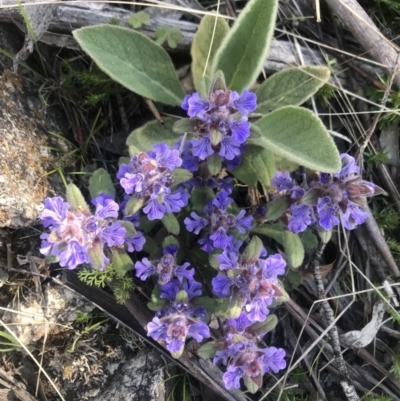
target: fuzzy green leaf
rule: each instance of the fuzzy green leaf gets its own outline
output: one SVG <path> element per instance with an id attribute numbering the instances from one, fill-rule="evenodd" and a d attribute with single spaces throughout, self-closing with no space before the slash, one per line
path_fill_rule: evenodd
<path id="1" fill-rule="evenodd" d="M 81 192 L 78 187 L 71 183 L 67 186 L 66 194 L 67 200 L 68 202 L 71 206 L 74 211 L 80 211 L 89 214 L 90 212 L 89 208 Z"/>
<path id="2" fill-rule="evenodd" d="M 229 30 L 229 26 L 223 18 L 210 15 L 205 15 L 201 22 L 192 43 L 191 51 L 192 61 L 192 67 L 191 69 L 195 88 L 199 92 L 203 92 L 204 81 L 202 82 L 203 75 L 207 60 L 208 54 L 209 56 L 207 67 L 204 76 L 211 78 L 211 67 L 215 54 Z M 209 49 L 212 44 L 211 50 Z"/>
<path id="3" fill-rule="evenodd" d="M 250 0 L 239 16 L 233 27 L 225 37 L 220 46 L 214 58 L 212 69 L 213 73 L 221 69 L 224 73 L 228 88 L 240 92 L 251 85 L 256 79 L 261 70 L 267 55 L 274 28 L 277 10 L 277 0 Z"/>
<path id="4" fill-rule="evenodd" d="M 258 107 L 256 111 L 259 113 L 266 114 L 278 108 L 291 105 L 294 106 L 299 106 L 318 91 L 329 79 L 330 75 L 330 70 L 326 67 L 306 66 L 286 69 L 273 75 L 264 82 L 256 91 Z"/>
<path id="5" fill-rule="evenodd" d="M 126 141 L 127 146 L 129 146 L 131 155 L 133 153 L 146 152 L 152 150 L 154 144 L 162 142 L 171 147 L 173 147 L 178 140 L 179 136 L 173 132 L 173 126 L 178 119 L 167 117 L 164 120 L 164 127 L 156 120 L 151 121 L 133 131 L 128 137 Z"/>
<path id="6" fill-rule="evenodd" d="M 257 139 L 249 139 L 248 143 L 264 147 L 271 152 L 300 164 L 311 169 L 323 171 L 328 173 L 340 171 L 341 163 L 338 151 L 333 141 L 321 120 L 310 111 L 303 108 L 291 106 L 287 106 L 279 109 L 263 117 L 255 123 L 262 130 L 262 137 Z"/>
<path id="7" fill-rule="evenodd" d="M 203 344 L 197 351 L 198 356 L 203 359 L 206 359 L 213 358 L 218 350 L 221 348 L 218 343 L 214 341 L 210 341 L 210 342 Z"/>
<path id="8" fill-rule="evenodd" d="M 104 267 L 104 257 L 103 248 L 100 242 L 94 242 L 90 248 L 88 248 L 88 255 L 92 265 L 93 269 L 98 270 L 102 270 Z"/>
<path id="9" fill-rule="evenodd" d="M 294 268 L 298 267 L 303 263 L 305 253 L 303 244 L 298 234 L 293 233 L 289 231 L 284 231 L 283 236 L 283 244 L 285 252 L 286 257 L 290 265 Z"/>
<path id="10" fill-rule="evenodd" d="M 144 205 L 144 199 L 142 198 L 139 199 L 134 197 L 131 197 L 127 203 L 125 207 L 125 212 L 126 216 L 131 216 L 138 212 Z"/>
<path id="11" fill-rule="evenodd" d="M 177 168 L 173 170 L 171 174 L 173 181 L 173 187 L 175 187 L 180 184 L 187 181 L 193 177 L 193 174 L 188 171 L 188 170 L 181 168 Z"/>
<path id="12" fill-rule="evenodd" d="M 289 208 L 291 204 L 291 200 L 290 195 L 285 195 L 276 198 L 269 203 L 268 202 L 268 206 L 266 214 L 266 219 L 269 220 L 276 220 Z"/>
<path id="13" fill-rule="evenodd" d="M 248 391 L 252 394 L 254 394 L 259 390 L 259 386 L 255 383 L 251 377 L 247 375 L 244 375 L 243 379 L 244 381 L 245 386 L 246 386 Z"/>
<path id="14" fill-rule="evenodd" d="M 136 234 L 136 230 L 132 222 L 124 220 L 119 220 L 118 222 L 126 231 L 126 237 L 130 237 Z"/>
<path id="15" fill-rule="evenodd" d="M 177 106 L 181 104 L 184 94 L 170 57 L 164 49 L 146 36 L 130 29 L 109 25 L 96 25 L 98 26 L 85 27 L 74 31 L 73 35 L 83 50 L 95 61 L 99 68 L 117 82 L 134 92 L 149 99 L 170 105 Z"/>
<path id="16" fill-rule="evenodd" d="M 168 235 L 163 241 L 162 244 L 162 248 L 164 249 L 169 246 L 174 245 L 178 247 L 179 247 L 179 243 L 177 239 L 172 235 Z"/>
<path id="17" fill-rule="evenodd" d="M 214 176 L 220 173 L 222 164 L 222 158 L 218 154 L 214 153 L 212 155 L 207 158 L 207 165 L 209 172 L 211 176 Z"/>
<path id="18" fill-rule="evenodd" d="M 141 27 L 143 25 L 150 25 L 150 15 L 143 11 L 139 11 L 139 12 L 134 14 L 128 18 L 128 23 L 132 25 L 133 28 L 137 29 Z"/>
<path id="19" fill-rule="evenodd" d="M 270 315 L 262 322 L 257 322 L 252 325 L 251 326 L 251 331 L 255 333 L 258 336 L 263 336 L 274 329 L 278 323 L 278 318 L 274 315 Z"/>
<path id="20" fill-rule="evenodd" d="M 93 173 L 89 180 L 89 191 L 92 199 L 99 195 L 103 193 L 104 194 L 111 195 L 115 198 L 115 189 L 110 176 L 107 171 L 103 168 L 99 168 Z"/>
<path id="21" fill-rule="evenodd" d="M 129 256 L 125 251 L 119 250 L 114 250 L 112 256 L 112 263 L 113 267 L 118 275 L 122 277 L 129 271 L 133 269 L 134 265 L 133 262 Z"/>
<path id="22" fill-rule="evenodd" d="M 244 264 L 248 264 L 255 263 L 259 257 L 262 249 L 263 249 L 263 245 L 261 240 L 256 236 L 253 236 L 249 244 L 248 245 L 245 249 L 243 253 L 242 259 Z"/>
<path id="23" fill-rule="evenodd" d="M 235 169 L 232 172 L 235 177 L 247 185 L 255 187 L 259 181 L 263 186 L 270 186 L 270 182 L 276 170 L 275 165 L 275 156 L 266 149 L 262 147 L 254 145 L 247 145 L 247 151 L 242 156 L 242 163 Z M 255 144 L 260 138 L 254 139 Z"/>
<path id="24" fill-rule="evenodd" d="M 305 231 L 299 234 L 301 240 L 305 249 L 308 250 L 315 249 L 318 244 L 318 240 L 316 236 L 316 235 L 313 234 L 310 228 L 307 228 Z"/>
<path id="25" fill-rule="evenodd" d="M 271 238 L 280 243 L 283 244 L 283 236 L 284 230 L 281 224 L 264 224 L 259 226 L 251 228 L 251 232 L 257 234 L 264 235 Z"/>
<path id="26" fill-rule="evenodd" d="M 163 223 L 168 232 L 175 235 L 178 235 L 180 231 L 180 226 L 178 221 L 174 214 L 170 213 L 165 213 L 162 219 Z"/>

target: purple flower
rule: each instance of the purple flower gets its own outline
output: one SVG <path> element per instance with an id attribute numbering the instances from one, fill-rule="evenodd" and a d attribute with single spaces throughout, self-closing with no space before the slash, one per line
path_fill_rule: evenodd
<path id="1" fill-rule="evenodd" d="M 218 274 L 217 276 L 212 279 L 212 281 L 213 293 L 220 298 L 226 297 L 230 296 L 231 290 L 231 288 L 234 283 L 229 277 L 224 275 Z"/>
<path id="2" fill-rule="evenodd" d="M 292 215 L 289 221 L 288 228 L 292 232 L 297 233 L 305 231 L 307 227 L 315 222 L 314 216 L 314 212 L 312 207 L 308 205 L 297 204 L 293 204 L 290 208 L 292 213 Z"/>
<path id="3" fill-rule="evenodd" d="M 142 152 L 134 156 L 128 165 L 122 164 L 119 169 L 117 176 L 120 180 L 121 185 L 127 194 L 133 194 L 136 199 L 143 200 L 144 206 L 143 210 L 148 216 L 149 220 L 161 219 L 165 213 L 179 212 L 181 208 L 187 205 L 188 199 L 188 194 L 184 190 L 180 188 L 173 192 L 170 191 L 173 184 L 173 177 L 171 173 L 174 169 L 182 165 L 182 160 L 179 156 L 179 150 L 172 149 L 163 143 L 160 143 L 153 146 L 153 151 L 146 153 Z"/>
<path id="4" fill-rule="evenodd" d="M 143 281 L 144 281 L 151 275 L 156 273 L 156 269 L 147 258 L 143 258 L 142 261 L 138 261 L 135 263 L 136 275 L 139 278 Z"/>
<path id="5" fill-rule="evenodd" d="M 229 365 L 226 372 L 223 374 L 223 378 L 225 385 L 226 389 L 236 388 L 240 388 L 240 381 L 243 376 L 245 371 L 242 367 L 234 367 L 230 365 Z"/>
<path id="6" fill-rule="evenodd" d="M 290 172 L 283 172 L 277 171 L 270 183 L 276 187 L 278 191 L 289 191 L 293 189 L 294 185 L 293 181 L 290 175 Z"/>
<path id="7" fill-rule="evenodd" d="M 198 241 L 201 245 L 201 249 L 207 252 L 212 252 L 214 248 L 226 248 L 230 241 L 230 232 L 236 229 L 243 234 L 251 228 L 251 224 L 253 220 L 253 216 L 245 216 L 245 211 L 241 210 L 237 216 L 228 213 L 228 207 L 233 203 L 233 199 L 229 198 L 229 193 L 222 191 L 211 201 L 209 200 L 203 210 L 205 218 L 199 216 L 194 212 L 184 220 L 187 230 L 193 232 L 197 235 L 205 228 L 207 229 L 206 236 Z"/>
<path id="8" fill-rule="evenodd" d="M 46 198 L 44 201 L 44 209 L 42 212 L 40 217 L 43 223 L 43 227 L 48 227 L 52 226 L 56 229 L 66 217 L 66 213 L 70 207 L 69 203 L 65 202 L 61 197 L 55 197 L 53 198 Z"/>
<path id="9" fill-rule="evenodd" d="M 116 203 L 111 195 L 101 194 L 92 200 L 92 204 L 96 207 L 95 216 L 103 219 L 108 218 L 118 218 L 119 207 L 117 203 Z"/>
<path id="10" fill-rule="evenodd" d="M 115 201 L 108 195 L 102 194 L 91 200 L 96 209 L 93 215 L 89 210 L 71 210 L 70 205 L 59 197 L 45 199 L 45 207 L 41 215 L 44 226 L 50 227 L 50 234 L 45 233 L 41 235 L 42 243 L 40 253 L 47 255 L 53 255 L 58 257 L 60 266 L 75 269 L 78 265 L 87 263 L 98 269 L 104 269 L 110 261 L 104 252 L 105 247 L 122 246 L 126 239 L 126 229 L 117 221 L 119 208 Z"/>
<path id="11" fill-rule="evenodd" d="M 262 359 L 264 367 L 264 371 L 267 372 L 271 371 L 277 373 L 286 367 L 286 362 L 284 359 L 285 355 L 285 351 L 282 349 L 278 349 L 274 347 L 270 347 L 264 350 Z"/>
<path id="12" fill-rule="evenodd" d="M 142 233 L 140 232 L 136 232 L 133 236 L 127 237 L 125 239 L 125 243 L 127 244 L 128 252 L 132 252 L 136 251 L 138 252 L 142 251 L 144 245 L 146 241 L 146 240 Z"/>
<path id="13" fill-rule="evenodd" d="M 327 196 L 318 199 L 317 210 L 319 218 L 319 223 L 321 227 L 328 231 L 332 230 L 333 227 L 339 225 L 339 220 L 337 216 L 339 210 L 338 206 L 333 204 L 331 197 Z"/>
<path id="14" fill-rule="evenodd" d="M 346 229 L 351 230 L 355 228 L 356 226 L 364 223 L 368 216 L 368 212 L 359 205 L 356 204 L 352 202 L 348 202 L 346 210 L 342 218 L 343 224 Z"/>
<path id="15" fill-rule="evenodd" d="M 195 119 L 191 121 L 194 124 L 193 131 L 196 137 L 190 141 L 191 147 L 185 147 L 183 154 L 184 163 L 190 171 L 196 171 L 198 167 L 197 162 L 190 157 L 195 157 L 201 160 L 205 160 L 210 156 L 217 153 L 227 165 L 229 169 L 237 167 L 241 161 L 240 154 L 244 151 L 240 145 L 245 143 L 250 134 L 250 124 L 247 120 L 250 112 L 255 110 L 257 106 L 256 101 L 256 95 L 246 90 L 240 95 L 236 92 L 228 90 L 222 85 L 214 83 L 211 88 L 209 97 L 206 99 L 202 99 L 197 92 L 185 97 L 182 108 L 187 111 L 188 116 Z"/>

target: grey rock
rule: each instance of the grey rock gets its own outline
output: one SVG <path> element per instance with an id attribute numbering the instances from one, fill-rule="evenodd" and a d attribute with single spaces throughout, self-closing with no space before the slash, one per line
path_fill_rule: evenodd
<path id="1" fill-rule="evenodd" d="M 113 377 L 111 383 L 101 395 L 97 395 L 96 401 L 165 401 L 164 370 L 164 365 L 159 352 L 155 350 L 150 351 L 143 349 L 137 355 L 133 357 L 124 364 Z"/>

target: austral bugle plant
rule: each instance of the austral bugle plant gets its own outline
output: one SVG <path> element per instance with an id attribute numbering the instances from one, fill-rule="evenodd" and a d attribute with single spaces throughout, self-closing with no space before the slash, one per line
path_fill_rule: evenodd
<path id="1" fill-rule="evenodd" d="M 172 106 L 180 105 L 187 114 L 187 118 L 166 117 L 164 128 L 155 120 L 132 132 L 127 140 L 131 157 L 120 161 L 117 179 L 125 194 L 123 199 L 116 199 L 113 181 L 104 169 L 97 170 L 90 179 L 91 208 L 75 185 L 68 185 L 66 198 L 47 198 L 41 218 L 49 232 L 43 233 L 41 253 L 58 258 L 60 266 L 70 269 L 83 268 L 79 276 L 88 281 L 91 269 L 116 279 L 119 302 L 124 302 L 135 281 L 150 281 L 153 285 L 149 306 L 155 317 L 147 325 L 148 335 L 166 347 L 176 359 L 181 356 L 187 339 L 192 338 L 201 345 L 197 352 L 201 358 L 213 358 L 213 363 L 224 369 L 223 378 L 227 389 L 245 387 L 253 393 L 262 387 L 264 374 L 277 373 L 286 367 L 285 349 L 260 344 L 264 335 L 273 329 L 279 321 L 271 311 L 289 298 L 281 281 L 289 265 L 293 268 L 301 266 L 304 255 L 304 246 L 298 234 L 306 230 L 327 233 L 339 224 L 350 230 L 367 219 L 365 198 L 381 191 L 374 184 L 362 180 L 353 157 L 340 154 L 323 123 L 309 110 L 300 106 L 328 81 L 330 73 L 326 67 L 289 68 L 274 75 L 260 85 L 255 93 L 249 90 L 259 76 L 271 42 L 277 11 L 277 0 L 250 0 L 231 29 L 222 17 L 204 16 L 192 45 L 192 72 L 196 92 L 185 95 L 168 54 L 163 48 L 139 32 L 112 25 L 87 27 L 75 31 L 74 36 L 82 48 L 106 74 L 127 88 L 153 101 Z M 252 208 L 246 207 L 246 188 L 258 187 L 270 201 Z M 295 168 L 300 165 L 308 169 L 300 181 L 293 179 L 289 171 L 279 171 L 283 159 Z M 206 296 L 198 277 L 204 277 L 212 297 Z M 281 244 L 284 252 L 272 249 L 268 236 Z M 219 330 L 211 330 L 217 317 L 221 323 Z"/>

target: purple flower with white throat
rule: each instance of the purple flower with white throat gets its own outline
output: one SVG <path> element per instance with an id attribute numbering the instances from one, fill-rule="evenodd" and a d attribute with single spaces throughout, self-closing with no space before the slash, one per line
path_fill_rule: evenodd
<path id="1" fill-rule="evenodd" d="M 197 92 L 186 96 L 181 107 L 186 110 L 190 119 L 185 127 L 186 132 L 190 132 L 194 134 L 194 138 L 190 140 L 190 146 L 184 148 L 183 159 L 186 159 L 189 166 L 194 171 L 193 157 L 200 161 L 206 160 L 210 156 L 214 154 L 221 156 L 222 161 L 240 163 L 240 155 L 243 150 L 241 145 L 245 143 L 250 134 L 250 124 L 248 121 L 248 114 L 256 109 L 257 105 L 255 94 L 245 89 L 241 94 L 234 91 L 228 90 L 222 77 L 217 77 L 211 86 L 210 93 L 207 99 L 202 99 Z"/>
<path id="2" fill-rule="evenodd" d="M 207 315 L 205 308 L 193 306 L 191 301 L 195 297 L 201 295 L 201 285 L 194 280 L 185 278 L 185 280 L 173 279 L 169 283 L 160 286 L 160 298 L 168 301 L 167 307 L 157 312 L 155 318 L 147 325 L 148 335 L 161 343 L 171 352 L 175 354 L 175 357 L 179 357 L 182 351 L 187 338 L 192 337 L 198 342 L 210 337 L 209 329 L 204 320 Z"/>
<path id="3" fill-rule="evenodd" d="M 319 173 L 317 178 L 309 182 L 304 182 L 299 186 L 295 185 L 288 172 L 283 173 L 277 172 L 271 182 L 282 194 L 290 194 L 292 201 L 288 225 L 288 229 L 296 233 L 302 232 L 309 226 L 317 222 L 323 229 L 330 231 L 342 222 L 344 227 L 352 231 L 356 226 L 364 223 L 368 216 L 368 207 L 365 198 L 383 193 L 381 188 L 370 182 L 363 180 L 359 174 L 360 170 L 353 157 L 347 154 L 341 154 L 342 166 L 341 170 L 336 174 Z"/>
<path id="4" fill-rule="evenodd" d="M 178 250 L 177 246 L 172 245 L 167 247 L 163 251 L 163 255 L 158 262 L 150 262 L 147 257 L 135 263 L 135 268 L 137 277 L 144 281 L 151 275 L 158 275 L 158 282 L 160 285 L 164 285 L 170 282 L 173 278 L 177 278 L 182 283 L 183 279 L 192 280 L 194 275 L 194 269 L 187 269 L 191 264 L 186 262 L 181 265 L 177 265 L 176 255 Z"/>
<path id="5" fill-rule="evenodd" d="M 117 220 L 119 210 L 119 206 L 110 195 L 101 194 L 92 200 L 92 204 L 97 208 L 93 214 L 88 210 L 73 210 L 70 204 L 59 197 L 45 199 L 45 206 L 41 216 L 44 226 L 50 228 L 51 234 L 42 234 L 42 246 L 40 252 L 45 255 L 53 255 L 59 257 L 60 266 L 72 269 L 76 268 L 80 264 L 88 263 L 97 268 L 102 269 L 110 262 L 104 252 L 105 247 L 118 247 L 123 245 L 126 239 L 126 230 Z M 92 249 L 102 249 L 100 257 L 103 262 L 97 267 L 98 262 L 92 259 Z"/>
<path id="6" fill-rule="evenodd" d="M 247 249 L 242 253 L 227 246 L 225 250 L 221 254 L 216 257 L 219 267 L 220 272 L 212 281 L 213 291 L 215 295 L 221 298 L 226 297 L 237 299 L 247 313 L 247 318 L 252 322 L 258 321 L 260 322 L 264 321 L 269 313 L 268 307 L 275 300 L 283 296 L 283 291 L 277 277 L 284 274 L 285 270 L 286 264 L 282 256 L 278 254 L 269 256 L 265 259 L 266 253 L 265 249 L 261 245 L 261 241 L 256 237 L 253 238 Z M 256 244 L 260 244 L 256 249 L 256 254 L 249 255 L 248 249 L 253 249 Z"/>
<path id="7" fill-rule="evenodd" d="M 229 193 L 222 191 L 212 200 L 208 200 L 206 205 L 203 209 L 204 217 L 200 216 L 195 212 L 191 212 L 190 217 L 185 218 L 184 222 L 188 231 L 193 232 L 197 235 L 205 228 L 205 236 L 198 241 L 204 251 L 211 252 L 216 248 L 226 248 L 229 242 L 230 234 L 235 229 L 243 234 L 250 230 L 253 218 L 249 215 L 246 216 L 246 212 L 242 210 L 236 215 L 229 213 L 228 207 L 233 203 L 233 199 L 228 197 Z"/>
<path id="8" fill-rule="evenodd" d="M 173 182 L 173 177 L 172 173 L 174 169 L 182 165 L 182 160 L 179 156 L 179 151 L 175 149 L 171 149 L 166 145 L 162 143 L 153 146 L 153 151 L 147 152 L 143 152 L 133 156 L 129 164 L 122 164 L 119 169 L 117 176 L 126 193 L 134 198 L 138 201 L 142 201 L 144 206 L 142 210 L 146 213 L 149 220 L 161 219 L 165 213 L 177 212 L 188 203 L 188 195 L 186 191 L 180 188 L 172 192 Z"/>

